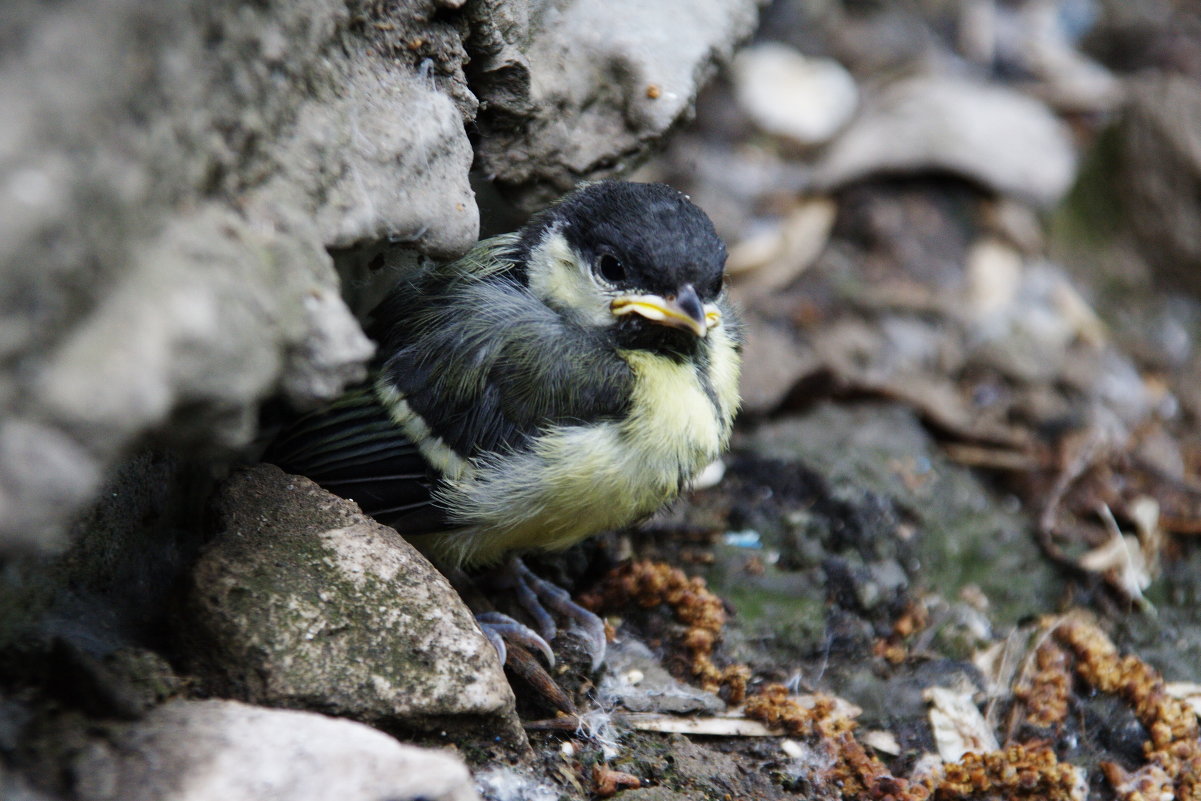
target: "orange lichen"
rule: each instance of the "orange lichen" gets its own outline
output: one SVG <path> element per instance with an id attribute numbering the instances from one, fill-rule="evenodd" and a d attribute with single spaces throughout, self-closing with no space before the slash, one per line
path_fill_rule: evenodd
<path id="1" fill-rule="evenodd" d="M 1053 640 L 1046 640 L 1035 651 L 1035 671 L 1027 683 L 1015 691 L 1015 695 L 1026 704 L 1026 721 L 1032 725 L 1044 728 L 1059 725 L 1067 718 L 1069 698 L 1072 684 L 1072 668 L 1070 654 Z"/>
<path id="2" fill-rule="evenodd" d="M 879 638 L 873 644 L 873 656 L 883 659 L 891 664 L 898 665 L 904 662 L 908 657 L 908 650 L 905 645 L 894 642 L 890 639 Z"/>
<path id="3" fill-rule="evenodd" d="M 1115 646 L 1099 628 L 1085 621 L 1068 619 L 1054 629 L 1055 637 L 1076 654 L 1078 675 L 1100 691 L 1118 695 L 1130 703 L 1134 713 L 1150 734 L 1150 739 L 1143 744 L 1148 765 L 1132 774 L 1109 762 L 1102 765 L 1107 777 L 1122 798 L 1132 801 L 1154 798 L 1160 793 L 1175 793 L 1176 798 L 1188 801 L 1201 801 L 1201 733 L 1196 714 L 1188 704 L 1169 695 L 1162 677 L 1154 668 L 1133 655 L 1120 656 Z"/>
<path id="4" fill-rule="evenodd" d="M 921 602 L 910 602 L 901 614 L 893 624 L 893 636 L 900 638 L 906 638 L 927 628 L 929 624 L 929 612 L 925 604 Z"/>
<path id="5" fill-rule="evenodd" d="M 843 797 L 849 799 L 870 799 L 874 801 L 922 801 L 930 795 L 928 786 L 891 775 L 880 761 L 869 753 L 853 736 L 855 724 L 851 718 L 837 713 L 838 703 L 834 698 L 819 695 L 811 706 L 805 706 L 782 685 L 772 684 L 764 687 L 756 694 L 747 699 L 744 710 L 747 717 L 761 721 L 767 725 L 793 735 L 819 738 L 824 751 L 833 756 L 833 765 L 823 774 L 822 779 L 838 786 Z"/>
<path id="6" fill-rule="evenodd" d="M 580 599 L 583 604 L 595 612 L 620 609 L 631 601 L 645 608 L 665 604 L 671 608 L 677 620 L 688 627 L 680 639 L 680 644 L 688 653 L 691 676 L 705 689 L 711 691 L 724 690 L 727 701 L 735 705 L 743 700 L 750 671 L 744 666 L 736 665 L 721 669 L 712 662 L 712 654 L 726 620 L 725 608 L 720 598 L 708 590 L 703 579 L 696 577 L 690 579 L 680 570 L 664 563 L 643 561 L 623 564 L 609 573 L 597 589 Z"/>
<path id="7" fill-rule="evenodd" d="M 1083 788 L 1078 770 L 1070 764 L 1060 763 L 1050 748 L 1011 745 L 1001 750 L 985 754 L 965 753 L 958 763 L 945 764 L 943 774 L 934 787 L 934 798 L 940 801 L 948 801 L 986 796 L 1010 799 L 1039 799 L 1043 801 L 1077 801 L 1083 797 Z"/>
<path id="8" fill-rule="evenodd" d="M 946 801 L 979 797 L 1057 801 L 1081 801 L 1085 787 L 1080 772 L 1072 765 L 1059 762 L 1053 752 L 1043 744 L 1012 745 L 1000 750 L 983 754 L 967 753 L 956 763 L 946 764 L 939 773 L 919 779 L 896 778 L 854 738 L 855 723 L 851 718 L 836 713 L 836 699 L 820 696 L 809 706 L 804 705 L 781 685 L 769 685 L 747 700 L 744 714 L 791 735 L 819 739 L 821 749 L 833 758 L 831 767 L 823 773 L 821 779 L 838 787 L 843 798 L 858 801 L 921 801 L 930 798 Z"/>
<path id="9" fill-rule="evenodd" d="M 759 692 L 747 699 L 744 708 L 744 714 L 749 718 L 758 720 L 770 727 L 794 735 L 830 737 L 852 730 L 856 725 L 851 718 L 832 714 L 836 708 L 837 699 L 819 695 L 811 706 L 805 706 L 781 684 L 767 684 Z"/>
<path id="10" fill-rule="evenodd" d="M 887 638 L 877 639 L 873 646 L 873 653 L 876 657 L 884 659 L 892 664 L 900 664 L 908 658 L 909 653 L 906 640 L 927 627 L 929 623 L 929 614 L 924 602 L 910 602 L 893 624 L 891 632 Z"/>

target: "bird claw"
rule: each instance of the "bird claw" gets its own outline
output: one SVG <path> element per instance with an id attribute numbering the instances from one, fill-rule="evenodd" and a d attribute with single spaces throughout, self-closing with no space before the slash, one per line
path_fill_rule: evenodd
<path id="1" fill-rule="evenodd" d="M 506 663 L 508 655 L 508 650 L 503 636 L 485 621 L 480 620 L 477 616 L 477 623 L 480 627 L 481 631 L 485 637 L 493 647 L 497 654 L 500 663 L 502 667 Z"/>
<path id="2" fill-rule="evenodd" d="M 476 619 L 486 637 L 496 650 L 503 666 L 506 662 L 508 657 L 507 641 L 519 644 L 542 655 L 550 669 L 555 666 L 554 654 L 547 640 L 537 632 L 507 615 L 497 612 L 485 612 L 476 615 Z"/>
<path id="3" fill-rule="evenodd" d="M 582 636 L 585 649 L 591 658 L 591 669 L 594 673 L 603 663 L 607 646 L 607 640 L 604 623 L 599 616 L 574 602 L 566 590 L 534 574 L 519 557 L 513 557 L 500 572 L 508 581 L 522 607 L 531 615 L 539 629 L 544 643 L 551 641 L 557 636 L 558 630 L 549 609 L 573 622 Z"/>

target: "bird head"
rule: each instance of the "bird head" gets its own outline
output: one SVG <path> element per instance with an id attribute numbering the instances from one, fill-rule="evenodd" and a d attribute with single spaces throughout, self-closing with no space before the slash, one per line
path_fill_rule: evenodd
<path id="1" fill-rule="evenodd" d="M 549 305 L 580 324 L 612 329 L 620 346 L 686 351 L 697 346 L 723 319 L 717 301 L 722 291 L 726 249 L 708 217 L 683 194 L 665 185 L 606 181 L 584 185 L 532 219 L 521 232 L 519 250 L 525 254 L 526 280 L 531 290 Z"/>

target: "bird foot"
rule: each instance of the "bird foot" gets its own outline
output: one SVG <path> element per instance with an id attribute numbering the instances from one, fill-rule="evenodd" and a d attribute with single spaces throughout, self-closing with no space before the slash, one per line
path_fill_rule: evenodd
<path id="1" fill-rule="evenodd" d="M 558 631 L 552 611 L 572 622 L 576 631 L 581 635 L 585 649 L 591 660 L 591 669 L 594 673 L 603 664 L 607 643 L 604 623 L 599 616 L 574 602 L 567 591 L 533 573 L 519 557 L 512 557 L 496 575 L 501 582 L 500 586 L 513 590 L 518 602 L 534 620 L 544 644 L 554 640 Z"/>
<path id="2" fill-rule="evenodd" d="M 542 636 L 525 625 L 502 613 L 494 612 L 477 614 L 476 618 L 484 634 L 496 650 L 503 666 L 521 679 L 532 689 L 543 704 L 565 715 L 576 715 L 576 709 L 571 699 L 537 660 L 531 651 L 541 654 L 550 669 L 554 669 L 555 659 L 550 647 Z"/>
<path id="3" fill-rule="evenodd" d="M 508 656 L 507 642 L 517 643 L 529 650 L 535 651 L 543 656 L 549 668 L 553 668 L 555 664 L 554 654 L 547 640 L 527 626 L 500 612 L 484 612 L 476 615 L 476 620 L 485 636 L 496 650 L 502 665 L 506 663 Z"/>

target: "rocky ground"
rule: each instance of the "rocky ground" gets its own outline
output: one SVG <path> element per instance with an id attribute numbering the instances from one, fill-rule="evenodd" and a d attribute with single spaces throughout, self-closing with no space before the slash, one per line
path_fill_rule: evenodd
<path id="1" fill-rule="evenodd" d="M 1201 798 L 1201 427 L 1201 213 L 1201 13 L 1187 4 L 1029 0 L 1019 3 L 780 3 L 765 7 L 755 38 L 699 96 L 696 113 L 634 177 L 676 184 L 711 214 L 731 248 L 732 287 L 747 324 L 743 411 L 730 455 L 692 493 L 645 525 L 528 563 L 605 616 L 612 633 L 606 667 L 594 674 L 570 630 L 555 642 L 559 663 L 549 674 L 517 655 L 503 669 L 450 585 L 401 538 L 304 479 L 175 447 L 137 450 L 75 530 L 75 547 L 47 566 L 51 580 L 9 563 L 7 616 L 39 620 L 0 648 L 0 796 L 27 799 L 305 797 L 493 799 L 970 798 L 1086 799 Z M 373 291 L 357 274 L 381 249 L 336 249 L 352 309 Z M 484 229 L 506 229 L 521 214 L 479 179 Z M 547 156 L 532 152 L 506 180 L 529 181 Z M 488 141 L 486 165 L 517 146 L 501 136 Z"/>

